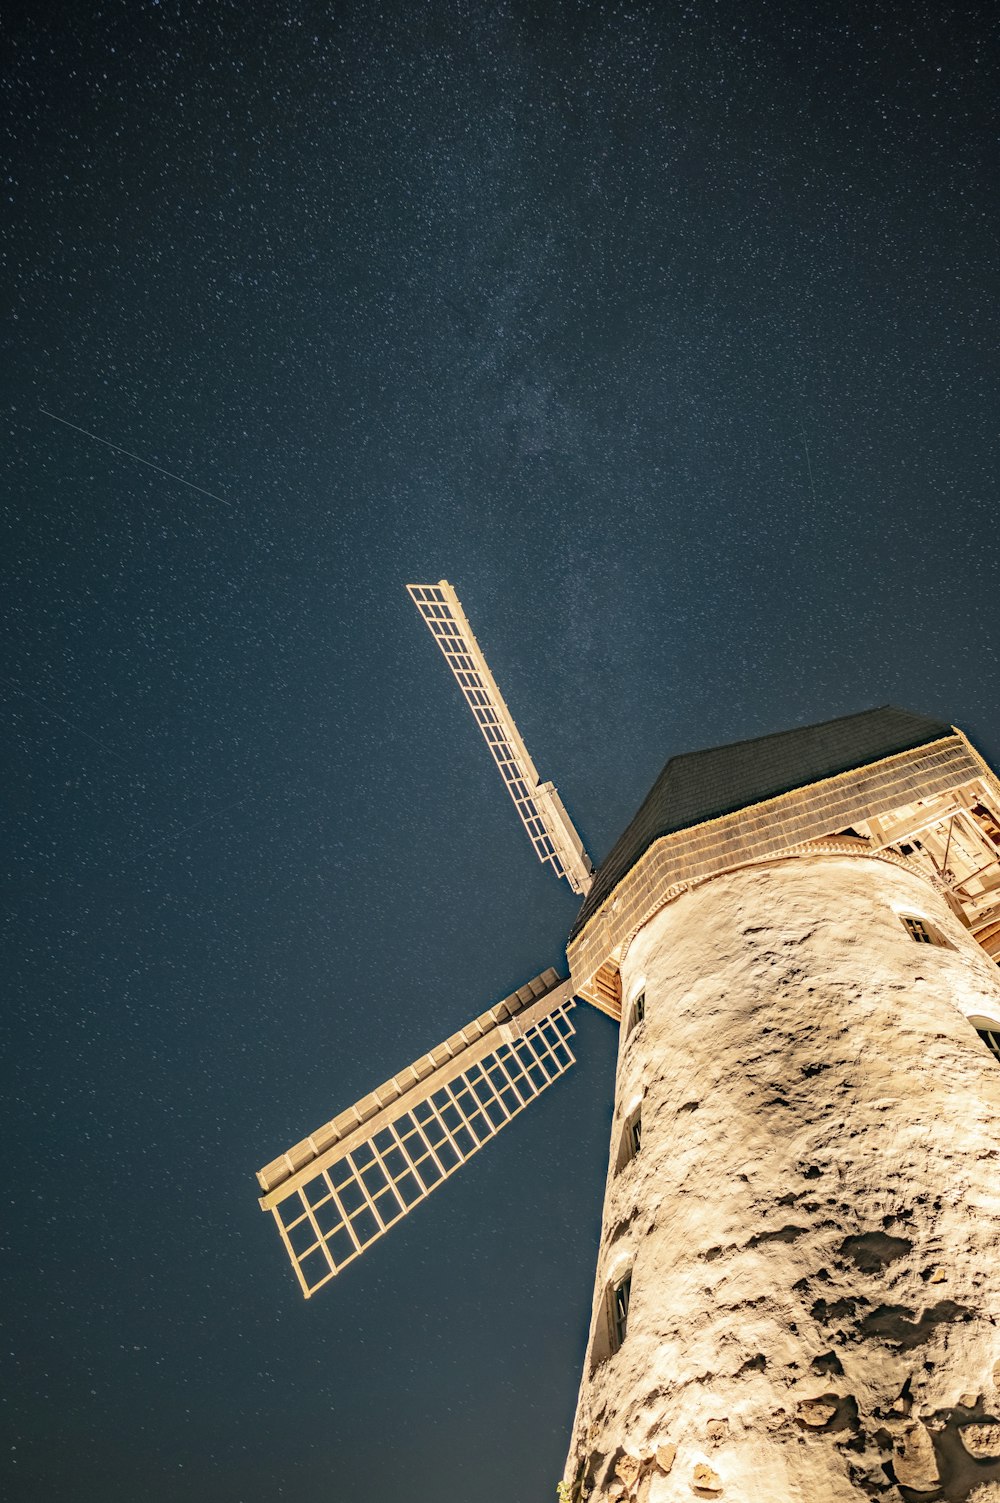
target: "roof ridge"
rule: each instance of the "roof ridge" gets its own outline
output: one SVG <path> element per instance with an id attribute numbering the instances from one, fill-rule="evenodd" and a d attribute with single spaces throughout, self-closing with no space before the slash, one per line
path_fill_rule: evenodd
<path id="1" fill-rule="evenodd" d="M 848 721 L 855 721 L 890 711 L 915 720 L 921 720 L 933 725 L 945 725 L 942 721 L 891 703 L 849 713 L 819 722 L 789 726 L 782 730 L 767 732 L 762 735 L 676 753 L 664 765 L 663 772 L 673 763 L 705 755 L 714 751 L 726 751 L 741 747 L 749 747 L 771 740 L 782 739 L 803 731 L 824 729 Z"/>

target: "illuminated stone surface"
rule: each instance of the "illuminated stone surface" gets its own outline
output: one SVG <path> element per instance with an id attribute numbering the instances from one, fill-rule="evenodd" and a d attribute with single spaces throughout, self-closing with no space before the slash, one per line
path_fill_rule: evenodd
<path id="1" fill-rule="evenodd" d="M 985 1424 L 972 1424 L 961 1426 L 959 1433 L 963 1445 L 970 1455 L 978 1459 L 992 1459 L 1000 1457 L 1000 1423 L 993 1422 Z"/>
<path id="2" fill-rule="evenodd" d="M 722 1497 L 748 1503 L 839 1503 L 873 1496 L 900 1499 L 898 1483 L 935 1490 L 939 1468 L 948 1499 L 1000 1500 L 1000 1464 L 970 1459 L 957 1440 L 958 1425 L 986 1424 L 1000 1409 L 1000 1070 L 963 1014 L 1000 1018 L 1000 987 L 994 967 L 929 883 L 908 871 L 864 857 L 817 856 L 740 870 L 685 893 L 643 926 L 621 964 L 626 1017 L 634 994 L 646 990 L 645 1020 L 621 1040 L 610 1163 L 617 1166 L 622 1124 L 642 1100 L 642 1145 L 637 1157 L 608 1176 L 590 1347 L 567 1476 L 585 1459 L 592 1498 L 604 1497 L 624 1451 L 643 1460 L 629 1494 L 656 1503 L 698 1497 L 696 1478 L 716 1474 Z M 632 1271 L 626 1341 L 611 1354 L 606 1291 Z M 950 944 L 915 944 L 899 914 L 920 915 Z"/>

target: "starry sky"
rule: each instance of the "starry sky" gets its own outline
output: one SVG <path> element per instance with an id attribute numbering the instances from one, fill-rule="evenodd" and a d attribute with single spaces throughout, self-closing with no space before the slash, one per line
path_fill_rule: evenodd
<path id="1" fill-rule="evenodd" d="M 5 478 L 0 505 L 4 1151 L 0 1486 L 11 1503 L 527 1502 L 555 1497 L 588 1327 L 613 1084 L 614 1026 L 578 1007 L 578 1066 L 321 1296 L 304 1303 L 257 1194 L 255 1169 L 546 965 L 560 965 L 576 901 L 534 858 L 455 686 L 403 589 L 406 581 L 453 580 L 543 776 L 554 777 L 593 857 L 605 854 L 669 755 L 893 702 L 955 721 L 997 762 L 998 118 L 1000 43 L 994 6 L 725 0 L 259 4 L 104 0 L 13 8 L 2 87 L 4 314 L 0 366 Z"/>

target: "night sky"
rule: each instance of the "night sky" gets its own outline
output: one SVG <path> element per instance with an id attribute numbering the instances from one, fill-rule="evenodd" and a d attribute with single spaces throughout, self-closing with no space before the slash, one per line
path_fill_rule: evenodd
<path id="1" fill-rule="evenodd" d="M 22 7 L 8 27 L 3 92 L 2 599 L 4 1175 L 0 1493 L 12 1503 L 434 1503 L 550 1501 L 562 1470 L 589 1315 L 613 1082 L 614 1026 L 580 1006 L 577 1067 L 420 1209 L 312 1301 L 302 1300 L 253 1178 L 258 1167 L 546 965 L 559 965 L 577 902 L 535 859 L 447 669 L 404 591 L 406 581 L 453 580 L 543 777 L 554 777 L 594 859 L 606 853 L 669 755 L 892 702 L 958 722 L 997 761 L 998 115 L 1000 53 L 995 6 L 699 3 L 119 4 Z M 68 421 L 192 483 L 187 486 L 64 425 Z"/>

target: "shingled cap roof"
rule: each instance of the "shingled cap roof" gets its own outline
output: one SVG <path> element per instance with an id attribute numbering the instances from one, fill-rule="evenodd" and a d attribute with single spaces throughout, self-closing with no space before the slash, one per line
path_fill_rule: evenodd
<path id="1" fill-rule="evenodd" d="M 890 705 L 813 725 L 670 758 L 635 816 L 599 868 L 570 935 L 574 937 L 656 839 L 807 785 L 954 734 L 952 726 Z"/>

